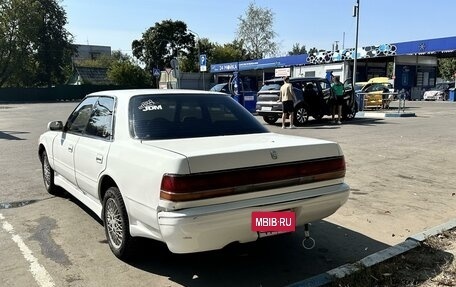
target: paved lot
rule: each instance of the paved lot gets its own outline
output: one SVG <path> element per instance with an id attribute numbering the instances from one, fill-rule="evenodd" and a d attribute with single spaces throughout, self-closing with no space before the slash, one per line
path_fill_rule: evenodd
<path id="1" fill-rule="evenodd" d="M 64 120 L 76 104 L 72 103 L 0 105 L 0 259 L 0 286 L 283 286 L 312 276 L 349 262 L 353 262 L 379 250 L 402 241 L 411 235 L 454 218 L 456 207 L 456 103 L 440 102 L 407 102 L 408 110 L 417 113 L 417 118 L 356 119 L 337 127 L 326 121 L 294 130 L 281 130 L 279 121 L 276 126 L 268 126 L 271 131 L 339 141 L 346 156 L 348 170 L 346 180 L 352 188 L 352 193 L 346 205 L 327 220 L 312 223 L 310 235 L 316 239 L 316 247 L 310 251 L 300 247 L 303 231 L 264 240 L 256 243 L 230 247 L 221 251 L 187 255 L 176 255 L 169 253 L 164 245 L 147 240 L 139 241 L 137 256 L 128 262 L 119 261 L 111 253 L 105 239 L 103 227 L 92 214 L 70 197 L 52 197 L 46 193 L 42 184 L 40 166 L 36 151 L 38 137 L 50 120 Z"/>

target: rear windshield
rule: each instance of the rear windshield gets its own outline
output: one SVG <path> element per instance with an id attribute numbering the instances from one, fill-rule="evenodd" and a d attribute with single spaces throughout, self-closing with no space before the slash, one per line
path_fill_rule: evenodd
<path id="1" fill-rule="evenodd" d="M 129 109 L 130 129 L 131 136 L 135 138 L 145 140 L 168 139 L 203 137 L 259 133 L 265 133 L 269 131 L 244 108 L 228 96 L 216 95 L 197 95 L 175 94 L 168 94 L 164 95 L 144 95 L 131 97 Z"/>
<path id="2" fill-rule="evenodd" d="M 280 83 L 266 83 L 261 87 L 260 91 L 265 91 L 276 90 L 280 90 L 282 84 Z"/>
<path id="3" fill-rule="evenodd" d="M 441 91 L 445 91 L 450 88 L 454 88 L 454 83 L 441 83 L 436 85 L 435 90 Z"/>
<path id="4" fill-rule="evenodd" d="M 225 84 L 218 84 L 214 86 L 210 89 L 210 91 L 214 91 L 219 92 L 227 85 Z"/>

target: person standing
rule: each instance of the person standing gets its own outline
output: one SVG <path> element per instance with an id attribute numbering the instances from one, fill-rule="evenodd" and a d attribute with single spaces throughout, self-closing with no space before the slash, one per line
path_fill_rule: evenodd
<path id="1" fill-rule="evenodd" d="M 332 92 L 334 96 L 333 100 L 332 117 L 332 122 L 335 123 L 335 118 L 336 108 L 337 110 L 338 117 L 337 124 L 341 124 L 342 104 L 343 106 L 344 96 L 344 86 L 340 81 L 340 77 L 335 75 L 334 79 L 334 83 L 332 83 L 331 88 Z"/>
<path id="2" fill-rule="evenodd" d="M 288 114 L 290 118 L 290 129 L 294 129 L 296 127 L 293 125 L 294 111 L 294 102 L 296 98 L 295 94 L 294 93 L 292 84 L 289 82 L 289 78 L 288 76 L 284 78 L 284 84 L 281 86 L 280 91 L 278 102 L 282 102 L 283 113 L 282 114 L 282 128 L 284 129 L 286 128 L 285 124 L 287 116 Z"/>

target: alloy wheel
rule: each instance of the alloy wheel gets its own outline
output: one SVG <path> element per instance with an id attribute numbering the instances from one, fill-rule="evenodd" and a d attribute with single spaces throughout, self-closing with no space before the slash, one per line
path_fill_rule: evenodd
<path id="1" fill-rule="evenodd" d="M 307 122 L 308 118 L 308 114 L 306 108 L 303 106 L 301 106 L 297 108 L 295 112 L 295 118 L 296 124 L 302 125 Z"/>
<path id="2" fill-rule="evenodd" d="M 51 184 L 51 168 L 46 154 L 44 154 L 43 157 L 43 175 L 44 183 L 47 189 Z"/>
<path id="3" fill-rule="evenodd" d="M 113 198 L 108 198 L 106 204 L 106 211 L 105 209 L 106 217 L 106 222 L 109 239 L 113 247 L 117 249 L 121 247 L 123 239 L 123 226 L 120 211 L 116 202 Z"/>

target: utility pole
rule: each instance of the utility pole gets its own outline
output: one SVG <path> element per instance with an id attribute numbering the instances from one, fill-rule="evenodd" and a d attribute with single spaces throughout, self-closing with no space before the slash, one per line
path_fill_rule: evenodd
<path id="1" fill-rule="evenodd" d="M 355 43 L 354 60 L 353 73 L 352 80 L 353 88 L 355 87 L 356 79 L 357 62 L 358 46 L 358 40 L 359 20 L 359 16 L 360 0 L 357 0 L 357 4 L 353 7 L 353 17 L 356 17 L 356 30 Z"/>
<path id="2" fill-rule="evenodd" d="M 343 37 L 342 46 L 342 50 L 346 49 L 345 48 L 345 32 L 343 32 Z"/>
<path id="3" fill-rule="evenodd" d="M 193 31 L 189 29 L 188 30 L 188 31 L 196 35 L 197 37 L 197 41 L 198 57 L 198 67 L 200 75 L 201 75 L 201 71 L 199 67 L 199 63 L 201 54 L 200 47 L 200 39 L 201 41 L 199 34 L 194 31 Z M 203 84 L 203 90 L 205 90 L 204 73 L 202 74 L 203 78 L 202 77 Z"/>

